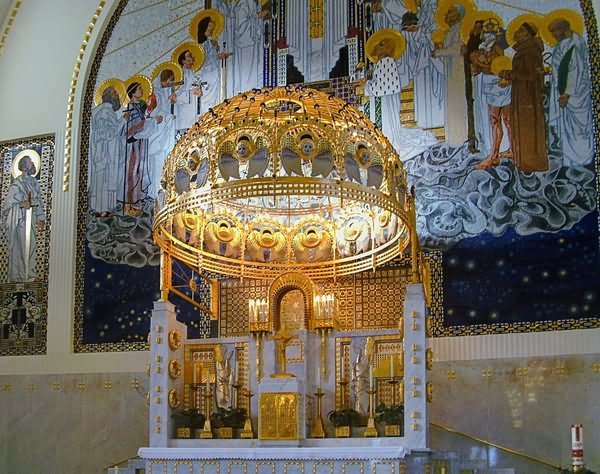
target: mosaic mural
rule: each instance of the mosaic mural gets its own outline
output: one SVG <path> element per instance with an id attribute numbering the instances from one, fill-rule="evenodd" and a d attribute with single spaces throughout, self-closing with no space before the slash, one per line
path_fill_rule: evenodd
<path id="1" fill-rule="evenodd" d="M 0 143 L 0 157 L 2 169 L 2 178 L 0 182 L 0 221 L 2 230 L 0 239 L 0 355 L 21 355 L 44 354 L 46 350 L 48 267 L 53 162 L 54 156 L 54 136 L 41 136 Z"/>
<path id="2" fill-rule="evenodd" d="M 600 326 L 600 302 L 597 188 L 594 154 L 598 139 L 592 105 L 599 92 L 590 77 L 600 71 L 597 33 L 591 0 L 340 0 L 297 2 L 278 0 L 121 0 L 103 35 L 87 80 L 81 148 L 78 265 L 75 324 L 76 351 L 137 349 L 144 348 L 152 302 L 157 297 L 159 254 L 150 237 L 155 200 L 161 198 L 160 171 L 168 152 L 198 117 L 226 98 L 252 88 L 303 83 L 331 92 L 358 106 L 389 138 L 402 159 L 417 196 L 419 238 L 424 248 L 441 252 L 439 277 L 434 288 L 440 309 L 433 329 L 436 335 L 481 334 Z M 174 300 L 195 337 L 216 334 L 218 329 L 208 315 Z"/>

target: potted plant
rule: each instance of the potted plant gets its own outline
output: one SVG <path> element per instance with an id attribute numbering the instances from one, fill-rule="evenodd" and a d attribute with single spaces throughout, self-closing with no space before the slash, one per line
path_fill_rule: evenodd
<path id="1" fill-rule="evenodd" d="M 379 423 L 384 424 L 385 436 L 401 436 L 402 431 L 401 427 L 403 423 L 404 415 L 404 407 L 401 405 L 391 405 L 389 407 L 382 403 L 376 407 L 375 414 L 375 420 Z"/>
<path id="2" fill-rule="evenodd" d="M 345 408 L 343 409 L 336 409 L 328 413 L 328 418 L 329 420 L 335 428 L 336 437 L 342 438 L 343 437 L 350 437 L 351 427 L 354 426 L 361 426 L 363 421 L 360 413 L 353 409 L 349 408 Z"/>
<path id="3" fill-rule="evenodd" d="M 198 409 L 178 409 L 173 412 L 172 417 L 174 419 L 175 427 L 175 437 L 181 439 L 187 439 L 191 438 L 194 431 L 203 427 L 205 421 L 205 417 Z"/>
<path id="4" fill-rule="evenodd" d="M 225 408 L 217 407 L 216 411 L 211 416 L 211 423 L 214 428 L 216 428 L 219 438 L 229 439 L 233 437 L 233 429 L 243 429 L 246 418 L 246 408 Z"/>

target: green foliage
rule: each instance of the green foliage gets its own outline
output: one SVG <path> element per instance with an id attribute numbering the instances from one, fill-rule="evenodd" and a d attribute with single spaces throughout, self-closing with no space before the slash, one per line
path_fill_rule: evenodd
<path id="1" fill-rule="evenodd" d="M 226 427 L 239 429 L 243 428 L 246 418 L 246 408 L 222 408 L 218 407 L 216 411 L 211 416 L 211 423 L 214 428 Z"/>
<path id="2" fill-rule="evenodd" d="M 345 426 L 364 426 L 365 422 L 363 418 L 360 413 L 355 410 L 350 408 L 334 410 L 328 413 L 328 418 L 332 424 L 336 427 Z"/>
<path id="3" fill-rule="evenodd" d="M 387 425 L 402 425 L 404 417 L 404 407 L 401 405 L 393 405 L 388 407 L 382 403 L 376 407 L 375 412 L 375 420 L 380 423 L 383 423 Z"/>
<path id="4" fill-rule="evenodd" d="M 176 428 L 190 427 L 192 430 L 199 429 L 203 428 L 205 421 L 205 417 L 199 410 L 195 409 L 178 409 L 173 412 L 172 416 L 175 422 Z"/>

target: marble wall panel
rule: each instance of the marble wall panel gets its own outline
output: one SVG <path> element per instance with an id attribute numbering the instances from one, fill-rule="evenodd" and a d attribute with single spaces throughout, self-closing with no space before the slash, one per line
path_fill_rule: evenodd
<path id="1" fill-rule="evenodd" d="M 138 373 L 115 374 L 1 376 L 0 381 L 0 404 L 2 408 L 0 419 L 0 472 L 38 474 L 51 472 L 65 474 L 86 473 L 100 473 L 111 464 L 136 455 L 138 447 L 147 445 L 148 427 L 148 413 L 145 397 L 147 386 L 146 376 Z"/>
<path id="2" fill-rule="evenodd" d="M 566 467 L 570 460 L 570 425 L 581 422 L 584 426 L 584 435 L 586 464 L 594 471 L 600 468 L 600 355 L 571 357 L 493 360 L 455 363 L 450 362 L 436 363 L 430 377 L 434 385 L 434 401 L 431 406 L 430 421 Z M 433 449 L 449 447 L 442 442 Z"/>
<path id="3" fill-rule="evenodd" d="M 593 470 L 600 471 L 600 355 L 571 357 L 493 360 L 436 363 L 430 377 L 434 384 L 434 401 L 431 405 L 430 421 L 563 466 L 568 466 L 570 450 L 570 424 L 583 422 L 586 464 Z M 0 376 L 0 472 L 37 474 L 42 472 L 79 473 L 97 473 L 110 464 L 136 455 L 138 447 L 147 446 L 148 411 L 144 397 L 147 390 L 147 379 L 142 373 L 121 374 Z M 431 440 L 433 449 L 449 449 L 471 458 L 473 467 L 501 467 L 497 450 L 484 449 L 481 444 L 453 435 L 449 436 L 438 429 L 431 429 Z M 539 470 L 518 472 L 547 472 L 540 466 Z"/>

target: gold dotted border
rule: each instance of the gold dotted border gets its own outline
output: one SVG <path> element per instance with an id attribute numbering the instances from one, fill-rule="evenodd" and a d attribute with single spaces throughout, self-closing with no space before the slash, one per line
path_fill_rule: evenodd
<path id="1" fill-rule="evenodd" d="M 22 0 L 17 0 L 14 4 L 7 17 L 7 18 L 2 35 L 0 38 L 0 56 L 4 50 L 5 45 L 9 34 L 14 24 L 17 14 L 22 3 Z"/>
<path id="2" fill-rule="evenodd" d="M 227 474 L 232 474 L 233 468 L 235 466 L 241 466 L 243 474 L 247 474 L 248 468 L 248 463 L 249 462 L 240 460 L 241 461 L 229 461 L 227 465 Z"/>
<path id="3" fill-rule="evenodd" d="M 82 42 L 79 49 L 79 53 L 76 59 L 72 77 L 69 88 L 69 92 L 67 100 L 66 128 L 65 135 L 63 170 L 63 192 L 68 192 L 70 188 L 71 170 L 72 138 L 73 116 L 73 112 L 77 85 L 79 78 L 83 58 L 90 39 L 99 17 L 106 4 L 106 0 L 100 0 L 96 9 L 89 23 Z"/>
<path id="4" fill-rule="evenodd" d="M 270 467 L 271 469 L 271 474 L 275 474 L 276 472 L 276 465 L 274 461 L 256 461 L 255 466 L 255 474 L 260 474 L 260 468 L 263 467 Z"/>
<path id="5" fill-rule="evenodd" d="M 220 474 L 221 470 L 221 465 L 220 461 L 212 460 L 214 461 L 210 461 L 206 460 L 208 461 L 203 461 L 201 464 L 201 474 L 206 474 L 205 470 L 207 466 L 215 466 L 215 470 L 214 474 Z"/>
<path id="6" fill-rule="evenodd" d="M 318 467 L 322 467 L 325 466 L 329 468 L 329 473 L 327 474 L 334 474 L 335 470 L 335 463 L 331 461 L 317 461 L 313 463 L 312 472 L 312 474 L 317 474 Z"/>
<path id="7" fill-rule="evenodd" d="M 175 474 L 181 474 L 185 474 L 182 472 L 180 473 L 179 468 L 181 466 L 187 466 L 188 468 L 187 473 L 189 474 L 193 474 L 193 469 L 194 471 L 193 465 L 193 461 L 189 460 L 180 460 L 175 462 L 174 469 Z"/>
<path id="8" fill-rule="evenodd" d="M 391 472 L 388 474 L 396 474 L 396 462 L 388 461 L 378 461 L 377 463 L 373 463 L 372 468 L 372 474 L 380 474 L 377 469 L 379 467 L 387 466 L 391 467 Z"/>

